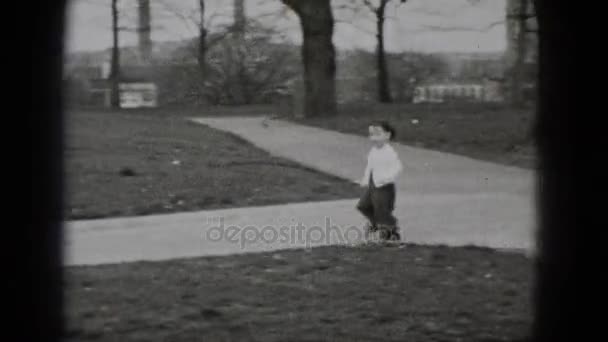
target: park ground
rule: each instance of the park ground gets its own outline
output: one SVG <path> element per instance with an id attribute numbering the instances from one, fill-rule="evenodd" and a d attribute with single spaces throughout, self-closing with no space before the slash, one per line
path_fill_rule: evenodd
<path id="1" fill-rule="evenodd" d="M 89 219 L 107 217 L 130 216 L 246 206 L 353 198 L 359 194 L 358 187 L 350 182 L 311 170 L 287 160 L 274 157 L 233 135 L 189 122 L 177 112 L 162 116 L 156 112 L 69 112 L 66 122 L 67 133 L 66 146 L 67 202 L 65 215 L 69 219 Z"/>
<path id="2" fill-rule="evenodd" d="M 525 341 L 531 322 L 532 262 L 522 255 L 479 248 L 374 244 L 348 247 L 337 246 L 251 254 L 89 266 L 65 267 L 65 289 L 68 341 L 158 341 L 229 340 L 308 341 L 322 340 L 365 341 L 382 340 L 411 341 Z M 352 183 L 273 156 L 235 136 L 186 121 L 188 117 L 222 115 L 247 115 L 247 108 L 223 110 L 73 111 L 67 115 L 66 168 L 67 179 L 66 218 L 75 219 L 138 215 L 309 201 L 318 201 L 357 197 L 360 189 Z M 363 135 L 370 120 L 389 119 L 399 130 L 399 141 L 422 147 L 438 149 L 505 164 L 533 167 L 530 133 L 531 120 L 527 114 L 499 108 L 459 109 L 434 107 L 403 107 L 401 111 L 377 110 L 359 106 L 358 111 L 343 109 L 337 118 L 298 120 L 306 124 Z M 262 108 L 254 115 L 266 114 Z"/>
<path id="3" fill-rule="evenodd" d="M 306 168 L 285 159 L 274 157 L 233 135 L 188 122 L 186 118 L 205 116 L 240 116 L 273 114 L 273 108 L 266 106 L 220 107 L 197 109 L 163 109 L 124 111 L 70 111 L 66 119 L 67 140 L 66 157 L 67 193 L 65 214 L 67 219 L 86 219 L 121 216 L 130 216 L 212 209 L 353 198 L 359 195 L 359 188 L 350 182 Z M 454 153 L 483 160 L 533 169 L 535 162 L 532 134 L 533 120 L 529 110 L 514 110 L 495 105 L 428 106 L 424 105 L 352 105 L 341 107 L 339 115 L 332 118 L 312 118 L 295 120 L 301 123 L 358 135 L 367 135 L 367 126 L 371 120 L 387 120 L 397 127 L 397 141 L 414 146 Z"/>
<path id="4" fill-rule="evenodd" d="M 328 118 L 308 118 L 295 120 L 296 122 L 357 135 L 366 135 L 369 123 L 376 120 L 385 120 L 393 125 L 397 132 L 396 141 L 413 146 L 457 154 L 501 164 L 531 169 L 535 168 L 536 162 L 533 135 L 534 121 L 533 108 L 514 109 L 498 104 L 464 104 L 419 104 L 415 105 L 395 104 L 356 104 L 344 105 L 339 108 L 339 115 Z"/>
<path id="5" fill-rule="evenodd" d="M 267 253 L 95 266 L 72 267 L 67 270 L 67 307 L 68 319 L 67 340 L 72 341 L 333 341 L 486 341 L 525 341 L 531 322 L 530 302 L 531 262 L 522 255 L 496 252 L 489 249 L 436 247 L 409 245 L 367 245 L 358 247 L 324 247 L 302 250 L 279 251 Z"/>

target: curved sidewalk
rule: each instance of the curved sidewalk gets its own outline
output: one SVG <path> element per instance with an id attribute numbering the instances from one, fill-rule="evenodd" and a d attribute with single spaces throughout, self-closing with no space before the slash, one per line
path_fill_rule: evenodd
<path id="1" fill-rule="evenodd" d="M 67 222 L 65 265 L 97 264 L 253 252 L 321 245 L 332 243 L 349 243 L 358 241 L 363 220 L 354 209 L 356 198 L 338 201 L 318 202 L 229 209 L 151 216 Z M 404 164 L 404 172 L 398 184 L 398 196 L 395 213 L 409 242 L 426 244 L 469 245 L 530 250 L 533 246 L 532 241 L 534 224 L 533 171 L 503 166 L 454 155 L 394 144 Z M 261 118 L 232 118 L 197 118 L 192 121 L 236 134 L 275 155 L 287 158 L 316 169 L 347 179 L 360 178 L 369 146 L 367 138 L 279 121 L 270 121 L 264 126 Z M 247 236 L 247 229 L 259 231 L 265 228 L 267 236 Z M 223 222 L 225 236 L 218 239 L 217 233 Z M 303 227 L 301 234 L 293 230 L 295 226 Z"/>
<path id="2" fill-rule="evenodd" d="M 525 249 L 532 249 L 535 224 L 535 171 L 486 162 L 452 154 L 412 147 L 394 142 L 394 147 L 404 164 L 404 171 L 397 184 L 398 195 L 395 213 L 406 230 L 406 235 L 411 242 L 434 243 L 441 241 L 453 245 L 459 245 L 473 243 L 490 247 Z M 194 122 L 236 134 L 257 146 L 275 155 L 293 160 L 309 167 L 350 180 L 361 178 L 370 146 L 368 138 L 277 120 L 268 120 L 258 117 L 225 118 L 194 118 Z M 352 210 L 344 215 L 353 215 Z"/>

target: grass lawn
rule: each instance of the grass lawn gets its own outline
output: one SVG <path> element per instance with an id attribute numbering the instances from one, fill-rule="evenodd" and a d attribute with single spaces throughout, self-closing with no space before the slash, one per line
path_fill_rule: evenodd
<path id="1" fill-rule="evenodd" d="M 68 341 L 320 341 L 479 341 L 525 341 L 532 319 L 530 300 L 532 262 L 521 255 L 504 253 L 478 248 L 457 248 L 405 245 L 386 246 L 372 245 L 356 247 L 331 247 L 223 257 L 210 257 L 159 262 L 147 262 L 67 268 L 66 298 L 68 325 L 66 333 Z"/>
<path id="2" fill-rule="evenodd" d="M 397 141 L 410 145 L 464 155 L 478 159 L 527 168 L 535 168 L 535 153 L 532 132 L 534 121 L 532 109 L 516 110 L 497 105 L 478 104 L 440 105 L 374 104 L 376 105 L 345 105 L 340 108 L 338 116 L 329 118 L 316 118 L 296 119 L 297 122 L 352 134 L 367 135 L 367 127 L 372 120 L 387 120 L 397 128 Z M 418 120 L 417 125 L 411 120 Z"/>
<path id="3" fill-rule="evenodd" d="M 72 111 L 66 115 L 66 180 L 67 184 L 66 219 L 98 218 L 112 216 L 126 216 L 220 208 L 275 204 L 294 202 L 330 200 L 357 197 L 360 190 L 355 184 L 305 168 L 287 160 L 276 158 L 235 136 L 185 121 L 184 117 L 201 114 L 195 111 L 150 111 L 93 112 L 81 111 Z M 237 110 L 228 115 L 237 115 Z"/>

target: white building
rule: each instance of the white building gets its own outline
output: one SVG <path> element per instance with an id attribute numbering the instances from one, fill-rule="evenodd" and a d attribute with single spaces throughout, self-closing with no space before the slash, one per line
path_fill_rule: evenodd
<path id="1" fill-rule="evenodd" d="M 487 81 L 476 83 L 433 83 L 417 86 L 414 91 L 413 103 L 440 103 L 457 101 L 460 102 L 501 102 L 503 99 L 501 95 L 500 86 L 499 82 Z"/>
<path id="2" fill-rule="evenodd" d="M 153 83 L 120 83 L 119 87 L 120 91 L 120 104 L 121 108 L 152 108 L 157 107 L 158 90 L 156 85 Z"/>

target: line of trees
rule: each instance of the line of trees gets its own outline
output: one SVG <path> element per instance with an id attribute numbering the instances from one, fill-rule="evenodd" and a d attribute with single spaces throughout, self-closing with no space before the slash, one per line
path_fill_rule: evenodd
<path id="1" fill-rule="evenodd" d="M 278 0 L 298 16 L 303 39 L 301 49 L 302 74 L 304 94 L 303 108 L 305 116 L 329 116 L 337 113 L 336 90 L 336 53 L 332 40 L 336 20 L 332 8 L 332 0 Z M 377 101 L 382 102 L 393 102 L 390 74 L 385 45 L 385 22 L 392 17 L 387 14 L 392 10 L 396 13 L 407 0 L 354 0 L 337 2 L 335 11 L 349 11 L 353 16 L 371 15 L 375 23 L 376 50 L 375 55 L 376 83 Z M 245 33 L 251 26 L 246 18 L 244 0 L 233 0 L 233 24 L 224 34 L 214 35 L 215 41 L 211 41 L 206 20 L 206 0 L 199 0 L 197 59 L 202 80 L 209 79 L 213 73 L 209 68 L 208 55 L 211 46 L 228 37 L 233 45 L 248 45 L 245 41 Z M 120 74 L 118 39 L 119 33 L 117 0 L 111 0 L 113 41 L 111 68 L 112 97 L 112 106 L 119 106 L 119 96 L 118 81 Z M 517 56 L 512 68 L 508 82 L 510 99 L 513 103 L 520 103 L 522 99 L 522 86 L 525 70 L 524 60 L 528 44 L 522 43 L 517 45 Z M 534 30 L 527 27 L 527 20 L 535 14 L 523 10 L 518 13 L 507 13 L 505 22 L 515 18 L 520 26 L 517 39 L 523 41 Z M 425 27 L 429 31 L 488 30 L 502 22 L 497 22 L 480 29 L 452 27 Z M 519 2 L 519 8 L 527 9 L 532 0 L 508 0 Z M 239 73 L 242 80 L 247 78 L 245 69 L 241 67 Z M 224 47 L 222 51 L 233 53 L 239 49 Z M 473 5 L 485 0 L 466 0 Z M 243 64 L 246 58 L 239 58 Z M 243 97 L 252 96 L 244 93 Z"/>

